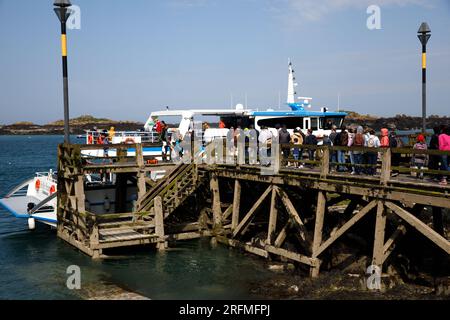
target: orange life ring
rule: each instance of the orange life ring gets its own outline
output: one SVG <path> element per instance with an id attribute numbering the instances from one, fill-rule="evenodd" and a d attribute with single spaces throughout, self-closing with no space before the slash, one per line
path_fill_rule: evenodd
<path id="1" fill-rule="evenodd" d="M 53 185 L 50 187 L 49 193 L 51 196 L 54 192 L 55 194 L 56 189 L 55 185 Z"/>
<path id="2" fill-rule="evenodd" d="M 128 138 L 126 139 L 125 139 L 124 143 L 127 144 L 135 144 L 135 140 L 132 138 Z"/>
<path id="3" fill-rule="evenodd" d="M 41 183 L 41 182 L 38 178 L 35 183 L 35 187 L 36 191 L 39 191 Z"/>

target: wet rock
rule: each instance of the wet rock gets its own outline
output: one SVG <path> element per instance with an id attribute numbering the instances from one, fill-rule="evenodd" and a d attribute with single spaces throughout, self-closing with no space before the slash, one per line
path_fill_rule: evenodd
<path id="1" fill-rule="evenodd" d="M 299 291 L 299 287 L 297 285 L 293 285 L 289 287 L 288 291 L 289 291 L 293 293 L 298 293 Z"/>
<path id="2" fill-rule="evenodd" d="M 284 271 L 284 265 L 280 264 L 272 264 L 268 266 L 269 271 L 280 272 Z"/>
<path id="3" fill-rule="evenodd" d="M 97 283 L 84 286 L 80 292 L 80 296 L 84 299 L 89 300 L 150 300 L 150 298 L 144 296 L 137 293 L 118 286 L 114 284 L 108 283 Z"/>

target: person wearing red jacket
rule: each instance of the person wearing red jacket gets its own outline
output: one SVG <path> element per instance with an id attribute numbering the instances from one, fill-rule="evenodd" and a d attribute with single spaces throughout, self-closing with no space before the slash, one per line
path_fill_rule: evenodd
<path id="1" fill-rule="evenodd" d="M 450 127 L 446 127 L 439 136 L 439 150 L 442 151 L 450 151 Z M 441 170 L 446 171 L 450 170 L 449 169 L 448 160 L 448 155 L 446 154 L 441 156 Z M 447 176 L 443 174 L 440 184 L 443 185 L 447 185 Z"/>

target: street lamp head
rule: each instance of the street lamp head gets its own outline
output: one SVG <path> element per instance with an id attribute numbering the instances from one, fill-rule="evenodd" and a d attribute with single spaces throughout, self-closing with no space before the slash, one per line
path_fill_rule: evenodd
<path id="1" fill-rule="evenodd" d="M 54 10 L 58 18 L 61 22 L 62 23 L 66 23 L 66 22 L 72 13 L 72 10 L 68 7 L 72 6 L 70 0 L 55 0 L 54 5 L 55 6 Z"/>
<path id="2" fill-rule="evenodd" d="M 427 23 L 425 22 L 423 22 L 420 27 L 418 31 L 419 34 L 424 34 L 431 33 L 431 31 Z"/>
<path id="3" fill-rule="evenodd" d="M 71 0 L 55 0 L 54 5 L 54 6 L 63 8 L 66 7 L 70 7 L 72 5 L 70 1 Z"/>
<path id="4" fill-rule="evenodd" d="M 431 35 L 431 31 L 427 23 L 425 22 L 423 22 L 420 27 L 418 31 L 418 37 L 422 45 L 422 46 L 426 46 L 429 39 L 430 39 Z"/>

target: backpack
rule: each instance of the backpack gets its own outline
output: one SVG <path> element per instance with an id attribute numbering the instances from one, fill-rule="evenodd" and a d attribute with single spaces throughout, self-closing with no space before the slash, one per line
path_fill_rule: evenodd
<path id="1" fill-rule="evenodd" d="M 372 148 L 375 147 L 375 137 L 371 135 L 370 137 L 369 135 L 367 146 Z"/>
<path id="2" fill-rule="evenodd" d="M 392 148 L 396 148 L 398 147 L 398 143 L 397 138 L 395 135 L 390 135 L 389 138 L 389 146 Z"/>
<path id="3" fill-rule="evenodd" d="M 296 145 L 299 145 L 303 144 L 303 137 L 298 133 L 294 133 L 292 137 L 291 142 Z"/>
<path id="4" fill-rule="evenodd" d="M 413 148 L 413 149 L 418 150 L 424 151 L 428 149 L 426 144 L 425 143 L 421 144 L 422 143 L 416 143 Z M 426 154 L 414 154 L 414 159 L 418 159 L 425 160 L 427 156 Z"/>
<path id="5" fill-rule="evenodd" d="M 340 138 L 340 145 L 343 146 L 347 146 L 348 144 L 349 137 L 348 136 L 348 132 L 344 131 L 342 133 L 341 131 Z"/>
<path id="6" fill-rule="evenodd" d="M 382 147 L 389 147 L 390 145 L 389 137 L 388 136 L 384 136 L 381 138 L 380 145 Z"/>
<path id="7" fill-rule="evenodd" d="M 358 132 L 355 136 L 353 144 L 355 146 L 364 146 L 364 138 L 363 134 L 359 133 Z"/>

